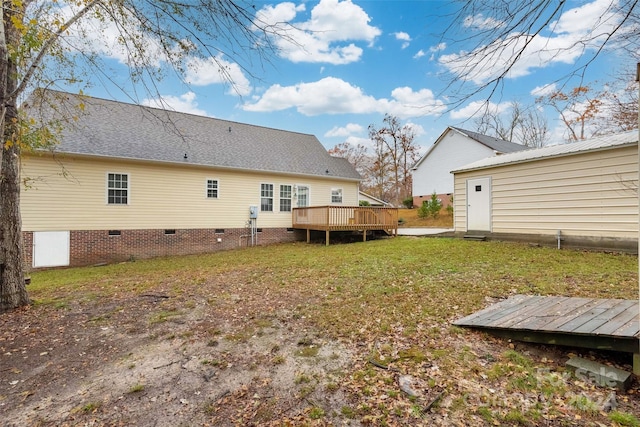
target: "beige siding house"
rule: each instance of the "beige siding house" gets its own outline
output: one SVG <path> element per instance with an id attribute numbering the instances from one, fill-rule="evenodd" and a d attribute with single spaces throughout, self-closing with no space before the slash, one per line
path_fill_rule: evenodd
<path id="1" fill-rule="evenodd" d="M 570 144 L 559 145 L 494 157 L 472 163 L 455 170 L 454 223 L 456 234 L 482 235 L 490 238 L 513 239 L 564 246 L 606 248 L 637 251 L 638 231 L 638 130 Z"/>
<path id="2" fill-rule="evenodd" d="M 315 136 L 133 105 L 100 99 L 48 91 L 43 98 L 30 98 L 26 109 L 40 120 L 49 120 L 59 111 L 75 111 L 78 117 L 67 125 L 54 149 L 25 155 L 22 162 L 22 175 L 26 180 L 21 199 L 26 260 L 34 268 L 67 265 L 85 265 L 165 255 L 200 253 L 245 246 L 303 239 L 305 234 L 292 229 L 292 209 L 304 206 L 358 206 L 360 176 L 347 161 L 330 156 Z"/>

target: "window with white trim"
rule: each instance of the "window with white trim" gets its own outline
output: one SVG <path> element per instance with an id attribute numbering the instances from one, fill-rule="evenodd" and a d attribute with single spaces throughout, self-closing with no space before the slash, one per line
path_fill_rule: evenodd
<path id="1" fill-rule="evenodd" d="M 342 190 L 341 188 L 339 189 L 332 189 L 331 192 L 331 202 L 334 203 L 342 203 L 343 198 L 342 195 Z"/>
<path id="2" fill-rule="evenodd" d="M 292 204 L 292 185 L 280 185 L 280 212 L 291 212 Z"/>
<path id="3" fill-rule="evenodd" d="M 273 210 L 273 202 L 274 184 L 261 184 L 261 211 L 265 211 L 272 212 Z"/>
<path id="4" fill-rule="evenodd" d="M 212 179 L 207 179 L 207 183 L 206 194 L 207 198 L 212 198 L 217 199 L 219 195 L 219 185 L 218 180 Z"/>
<path id="5" fill-rule="evenodd" d="M 124 205 L 128 204 L 128 197 L 129 183 L 128 174 L 118 173 L 107 173 L 107 204 L 122 204 Z"/>

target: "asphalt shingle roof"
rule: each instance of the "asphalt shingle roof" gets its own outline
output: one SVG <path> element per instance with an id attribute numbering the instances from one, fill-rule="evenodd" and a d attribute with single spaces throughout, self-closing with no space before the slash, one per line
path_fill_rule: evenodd
<path id="1" fill-rule="evenodd" d="M 529 147 L 519 144 L 503 140 L 493 137 L 485 135 L 475 132 L 455 127 L 450 127 L 462 133 L 488 147 L 498 152 L 503 153 L 508 153 L 526 150 L 529 150 Z"/>
<path id="2" fill-rule="evenodd" d="M 55 152 L 72 154 L 196 165 L 245 170 L 342 178 L 352 180 L 361 180 L 360 176 L 352 165 L 343 159 L 331 156 L 314 135 L 298 133 L 137 105 L 48 90 L 42 90 L 33 95 L 23 106 L 36 120 L 47 120 L 62 111 L 72 111 L 78 120 L 67 120 L 60 143 L 54 147 Z M 39 95 L 49 102 L 41 102 Z M 82 108 L 75 107 L 82 104 Z"/>
<path id="3" fill-rule="evenodd" d="M 488 168 L 501 165 L 534 161 L 539 159 L 563 156 L 593 151 L 608 149 L 620 146 L 631 145 L 637 144 L 639 137 L 638 130 L 634 130 L 627 132 L 599 137 L 578 142 L 549 146 L 541 148 L 511 153 L 484 159 L 465 165 L 453 171 L 454 173 L 472 170 Z"/>

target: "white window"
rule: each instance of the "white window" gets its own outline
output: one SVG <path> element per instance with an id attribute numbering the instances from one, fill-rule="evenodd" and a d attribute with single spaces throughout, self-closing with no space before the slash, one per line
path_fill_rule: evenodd
<path id="1" fill-rule="evenodd" d="M 207 180 L 207 185 L 206 192 L 207 198 L 213 198 L 217 199 L 219 194 L 219 185 L 218 180 L 210 179 Z"/>
<path id="2" fill-rule="evenodd" d="M 107 173 L 107 204 L 128 204 L 128 195 L 129 185 L 128 174 L 116 173 Z"/>
<path id="3" fill-rule="evenodd" d="M 334 203 L 342 203 L 342 190 L 341 188 L 339 189 L 332 189 L 331 192 L 331 202 Z"/>
<path id="4" fill-rule="evenodd" d="M 272 212 L 273 210 L 273 200 L 274 184 L 261 184 L 261 211 L 265 211 Z"/>
<path id="5" fill-rule="evenodd" d="M 280 185 L 280 212 L 290 212 L 292 205 L 292 185 Z"/>

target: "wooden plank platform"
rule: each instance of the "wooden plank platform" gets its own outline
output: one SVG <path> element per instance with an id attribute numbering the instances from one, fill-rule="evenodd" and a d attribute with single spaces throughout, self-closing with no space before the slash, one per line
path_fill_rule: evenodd
<path id="1" fill-rule="evenodd" d="M 457 326 L 481 329 L 501 337 L 528 342 L 562 345 L 633 353 L 637 356 L 640 352 L 640 303 L 636 300 L 604 299 L 543 296 L 516 295 L 463 318 L 452 323 Z"/>

